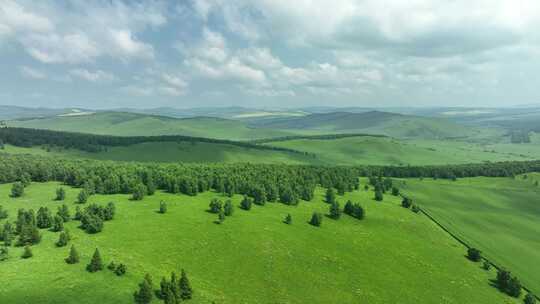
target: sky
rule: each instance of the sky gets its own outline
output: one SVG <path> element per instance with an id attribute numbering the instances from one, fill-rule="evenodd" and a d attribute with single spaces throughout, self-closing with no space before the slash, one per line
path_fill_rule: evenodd
<path id="1" fill-rule="evenodd" d="M 48 1 L 0 0 L 0 104 L 39 107 L 119 108 L 237 106 L 260 107 L 346 106 L 373 107 L 398 106 L 508 106 L 540 103 L 540 0 L 507 1 L 499 0 L 408 0 L 311 0 L 190 0 L 178 1 L 52 0 Z"/>

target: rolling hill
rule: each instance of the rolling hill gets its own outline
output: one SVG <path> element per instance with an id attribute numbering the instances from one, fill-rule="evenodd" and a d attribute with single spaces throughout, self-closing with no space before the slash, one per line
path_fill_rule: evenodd
<path id="1" fill-rule="evenodd" d="M 382 203 L 373 201 L 373 192 L 361 190 L 339 196 L 340 201 L 352 200 L 361 203 L 366 210 L 366 218 L 360 221 L 344 214 L 339 220 L 324 218 L 321 228 L 312 226 L 307 223 L 313 211 L 328 213 L 328 204 L 323 202 L 324 189 L 318 188 L 313 201 L 291 206 L 271 202 L 263 206 L 255 205 L 249 212 L 236 207 L 242 198 L 239 194 L 231 198 L 237 210 L 221 224 L 215 224 L 216 215 L 206 211 L 212 198 L 228 199 L 214 192 L 201 193 L 197 196 L 175 195 L 159 191 L 136 202 L 130 200 L 128 195 L 92 195 L 88 202 L 103 205 L 114 201 L 116 209 L 114 220 L 106 222 L 102 232 L 90 235 L 78 228 L 79 222 L 74 220 L 64 223 L 72 237 L 67 247 L 57 247 L 58 232 L 42 229 L 41 243 L 32 246 L 33 258 L 21 259 L 22 247 L 10 247 L 10 258 L 1 263 L 0 300 L 4 303 L 71 303 L 84 304 L 133 303 L 133 294 L 146 272 L 152 276 L 155 289 L 159 289 L 160 279 L 174 271 L 186 270 L 194 291 L 193 298 L 185 303 L 404 303 L 437 303 L 460 304 L 520 303 L 487 284 L 495 275 L 495 270 L 486 271 L 464 258 L 465 248 L 424 216 L 401 207 L 399 198 L 388 195 Z M 10 184 L 0 184 L 0 193 L 11 222 L 16 219 L 18 208 L 38 209 L 46 205 L 52 211 L 65 203 L 73 214 L 78 205 L 74 202 L 80 190 L 65 186 L 66 198 L 64 202 L 53 201 L 58 182 L 30 184 L 21 198 L 9 198 Z M 86 271 L 85 267 L 97 247 L 106 266 L 112 261 L 127 265 L 127 273 L 120 277 L 107 269 L 93 273 Z M 80 253 L 80 263 L 71 265 L 64 262 L 72 243 Z M 156 212 L 161 201 L 167 202 L 168 210 L 164 215 Z M 282 222 L 288 213 L 294 220 L 290 226 Z M 153 303 L 163 303 L 154 297 Z"/>
<path id="2" fill-rule="evenodd" d="M 460 138 L 473 135 L 475 133 L 471 129 L 451 122 L 448 120 L 375 111 L 361 113 L 339 112 L 313 114 L 301 117 L 282 118 L 261 120 L 252 122 L 251 126 L 259 128 L 286 130 L 297 130 L 324 133 L 363 133 L 378 134 L 401 138 L 418 138 L 431 139 Z"/>
<path id="3" fill-rule="evenodd" d="M 150 115 L 122 112 L 98 112 L 86 115 L 72 116 L 55 116 L 38 119 L 9 121 L 8 126 L 86 133 L 109 135 L 132 136 L 178 135 L 237 140 L 242 140 L 289 135 L 289 133 L 275 130 L 250 128 L 240 121 L 209 117 L 200 117 L 179 119 L 163 116 Z"/>
<path id="4" fill-rule="evenodd" d="M 499 265 L 508 269 L 537 294 L 540 293 L 540 227 L 538 223 L 540 219 L 540 189 L 535 183 L 540 180 L 539 173 L 513 178 L 489 178 L 481 177 L 460 179 L 454 182 L 446 180 L 423 180 L 411 179 L 407 180 L 404 188 L 407 195 L 411 197 L 449 230 L 472 246 L 481 250 L 485 256 Z"/>

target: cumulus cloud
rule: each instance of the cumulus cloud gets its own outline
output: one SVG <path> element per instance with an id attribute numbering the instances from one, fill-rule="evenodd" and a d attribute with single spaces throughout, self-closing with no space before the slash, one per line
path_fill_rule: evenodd
<path id="1" fill-rule="evenodd" d="M 20 43 L 27 53 L 35 59 L 44 63 L 81 63 L 94 61 L 101 56 L 108 56 L 125 60 L 133 58 L 153 59 L 154 55 L 154 50 L 153 46 L 138 39 L 136 33 L 142 31 L 148 27 L 159 27 L 164 25 L 167 20 L 163 12 L 164 7 L 153 1 L 132 2 L 116 1 L 94 1 L 90 2 L 76 1 L 71 3 L 69 9 L 56 2 L 42 2 L 38 4 L 23 0 L 19 1 L 5 0 L 0 8 L 0 32 L 10 39 Z"/>

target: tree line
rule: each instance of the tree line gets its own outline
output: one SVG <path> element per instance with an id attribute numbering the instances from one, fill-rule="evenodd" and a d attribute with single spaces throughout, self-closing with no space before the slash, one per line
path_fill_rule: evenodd
<path id="1" fill-rule="evenodd" d="M 185 142 L 194 144 L 199 143 L 203 143 L 226 144 L 250 149 L 280 151 L 307 155 L 309 153 L 287 148 L 262 145 L 258 145 L 253 143 L 219 139 L 178 135 L 142 136 L 123 136 L 101 135 L 39 129 L 8 127 L 10 128 L 0 128 L 0 142 L 16 146 L 23 147 L 44 146 L 44 145 L 60 147 L 68 149 L 75 149 L 90 152 L 98 152 L 103 151 L 110 147 L 126 146 L 143 143 L 154 142 Z"/>

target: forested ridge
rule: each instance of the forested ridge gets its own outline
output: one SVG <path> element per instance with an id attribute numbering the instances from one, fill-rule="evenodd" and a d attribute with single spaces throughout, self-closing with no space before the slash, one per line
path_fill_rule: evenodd
<path id="1" fill-rule="evenodd" d="M 122 136 L 100 135 L 81 133 L 57 131 L 38 129 L 7 127 L 9 128 L 0 128 L 0 140 L 8 144 L 21 147 L 29 147 L 46 145 L 80 150 L 90 152 L 99 152 L 104 150 L 108 147 L 126 146 L 143 143 L 154 142 L 170 142 L 207 143 L 231 145 L 251 149 L 278 151 L 302 154 L 306 155 L 308 153 L 288 148 L 259 145 L 254 143 L 201 137 L 195 137 L 179 135 L 139 136 Z"/>
<path id="2" fill-rule="evenodd" d="M 370 137 L 385 138 L 389 136 L 384 135 L 361 133 L 342 133 L 340 134 L 334 134 L 312 135 L 296 135 L 268 138 L 251 140 L 250 143 L 266 143 L 287 141 L 294 140 L 300 140 L 304 139 L 309 140 L 330 140 L 346 138 L 355 137 Z"/>

